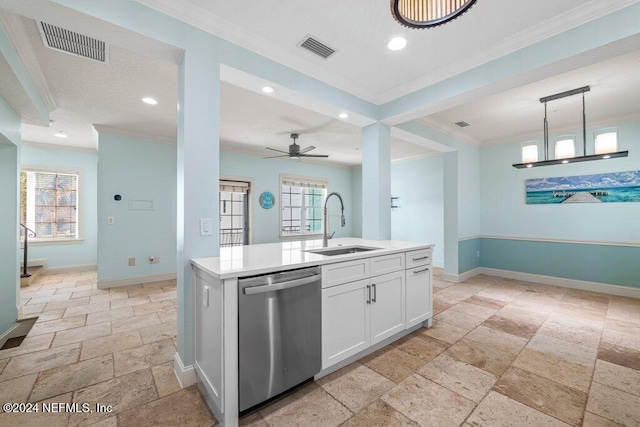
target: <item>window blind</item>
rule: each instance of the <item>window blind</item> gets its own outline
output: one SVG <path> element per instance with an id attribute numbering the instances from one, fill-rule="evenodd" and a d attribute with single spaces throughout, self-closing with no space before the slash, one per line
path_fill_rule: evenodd
<path id="1" fill-rule="evenodd" d="M 220 180 L 220 191 L 223 192 L 239 193 L 243 194 L 247 194 L 249 189 L 249 183 L 245 182 L 238 181 L 234 181 Z"/>
<path id="2" fill-rule="evenodd" d="M 286 177 L 282 179 L 282 185 L 287 186 L 307 188 L 317 188 L 326 189 L 328 184 L 325 181 L 301 179 L 299 178 L 292 178 Z"/>

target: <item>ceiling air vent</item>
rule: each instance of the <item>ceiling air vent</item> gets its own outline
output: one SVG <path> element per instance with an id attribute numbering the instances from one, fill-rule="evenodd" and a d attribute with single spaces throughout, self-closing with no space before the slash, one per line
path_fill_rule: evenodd
<path id="1" fill-rule="evenodd" d="M 336 50 L 319 41 L 319 40 L 309 35 L 308 35 L 297 45 L 319 56 L 324 59 L 326 59 L 333 55 L 336 51 Z"/>
<path id="2" fill-rule="evenodd" d="M 464 121 L 459 121 L 454 124 L 462 128 L 470 126 L 470 124 Z"/>
<path id="3" fill-rule="evenodd" d="M 108 45 L 103 41 L 80 34 L 66 29 L 42 22 L 40 22 L 39 29 L 41 37 L 45 46 L 59 51 L 105 63 L 108 63 Z"/>

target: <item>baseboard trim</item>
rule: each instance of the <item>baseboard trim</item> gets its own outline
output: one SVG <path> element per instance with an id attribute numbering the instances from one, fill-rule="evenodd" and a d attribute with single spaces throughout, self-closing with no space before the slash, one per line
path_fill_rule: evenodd
<path id="1" fill-rule="evenodd" d="M 117 287 L 127 286 L 137 284 L 149 283 L 161 281 L 170 280 L 176 279 L 177 275 L 176 273 L 165 273 L 161 274 L 140 276 L 126 278 L 116 279 L 106 279 L 98 280 L 97 285 L 97 289 L 103 289 Z"/>
<path id="2" fill-rule="evenodd" d="M 52 267 L 50 268 L 46 266 L 43 267 L 42 274 L 46 275 L 57 274 L 63 274 L 80 272 L 93 271 L 97 270 L 97 264 L 88 264 L 86 265 L 69 266 L 61 267 Z"/>
<path id="3" fill-rule="evenodd" d="M 634 288 L 617 285 L 563 278 L 527 273 L 498 269 L 481 267 L 478 274 L 482 274 L 536 283 L 595 292 L 620 296 L 636 298 L 640 298 L 640 288 Z"/>
<path id="4" fill-rule="evenodd" d="M 176 352 L 174 356 L 174 372 L 179 383 L 182 388 L 185 388 L 190 386 L 196 384 L 197 380 L 196 373 L 193 365 L 185 367 L 182 361 L 178 352 Z"/>
<path id="5" fill-rule="evenodd" d="M 44 271 L 45 270 L 46 270 L 48 262 L 49 261 L 45 258 L 41 258 L 43 259 L 29 259 L 27 262 L 27 267 L 42 267 Z M 21 269 L 23 267 L 23 263 L 21 260 L 20 265 Z"/>
<path id="6" fill-rule="evenodd" d="M 459 283 L 469 279 L 483 273 L 482 272 L 482 268 L 479 267 L 472 270 L 470 270 L 458 275 L 444 274 L 442 276 L 443 280 L 455 283 Z"/>

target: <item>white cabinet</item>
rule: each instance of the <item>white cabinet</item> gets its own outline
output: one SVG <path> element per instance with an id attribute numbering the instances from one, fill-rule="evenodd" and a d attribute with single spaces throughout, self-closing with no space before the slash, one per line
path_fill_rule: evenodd
<path id="1" fill-rule="evenodd" d="M 371 277 L 381 275 L 398 271 L 404 270 L 405 266 L 405 253 L 397 253 L 394 254 L 376 257 L 370 259 L 370 273 Z"/>
<path id="2" fill-rule="evenodd" d="M 371 290 L 372 294 L 371 303 L 371 345 L 375 344 L 404 330 L 405 328 L 405 300 L 404 271 L 399 271 L 394 273 L 372 278 L 371 281 Z"/>
<path id="3" fill-rule="evenodd" d="M 322 368 L 324 369 L 365 349 L 370 346 L 370 280 L 362 280 L 322 290 Z"/>
<path id="4" fill-rule="evenodd" d="M 370 258 L 356 260 L 331 264 L 322 266 L 322 289 L 355 281 L 369 278 L 370 274 Z"/>
<path id="5" fill-rule="evenodd" d="M 431 265 L 422 265 L 406 270 L 406 327 L 408 328 L 423 322 L 432 317 L 432 272 Z"/>

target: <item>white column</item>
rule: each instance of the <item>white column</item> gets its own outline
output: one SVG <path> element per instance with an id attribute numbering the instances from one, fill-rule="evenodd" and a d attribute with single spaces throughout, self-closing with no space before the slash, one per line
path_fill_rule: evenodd
<path id="1" fill-rule="evenodd" d="M 454 152 L 448 152 L 444 154 L 444 218 L 444 271 L 445 275 L 458 276 L 458 169 L 458 151 Z"/>
<path id="2" fill-rule="evenodd" d="M 194 258 L 219 256 L 218 190 L 219 186 L 219 94 L 220 90 L 219 65 L 211 46 L 196 47 L 186 50 L 179 68 L 179 89 L 177 159 L 177 291 L 178 310 L 177 327 L 178 354 L 184 366 L 189 367 L 194 363 L 194 290 L 190 260 Z M 211 235 L 200 236 L 200 219 L 211 219 Z"/>
<path id="3" fill-rule="evenodd" d="M 363 157 L 362 170 L 362 235 L 364 239 L 386 240 L 391 238 L 390 171 L 391 156 L 390 149 L 391 138 L 390 127 L 381 123 L 375 123 L 362 129 L 362 153 Z"/>

